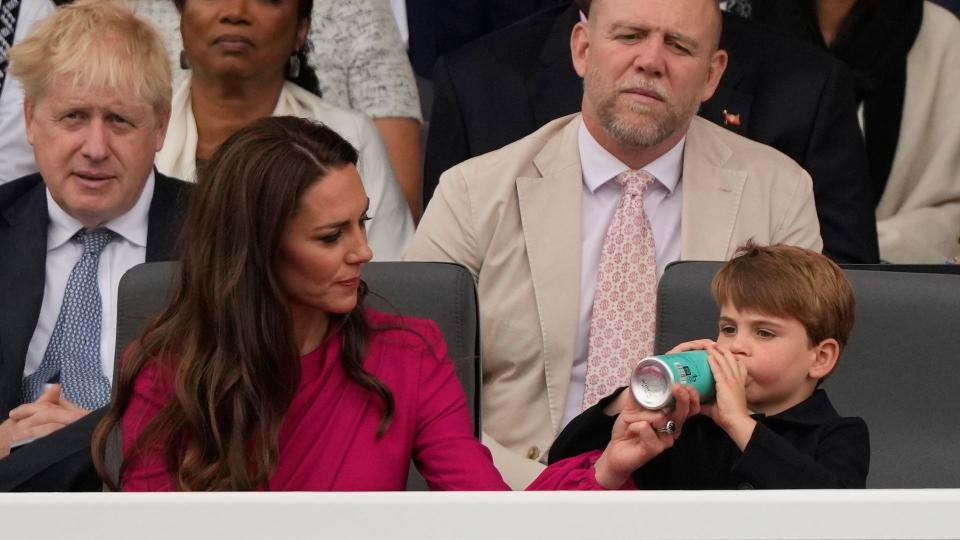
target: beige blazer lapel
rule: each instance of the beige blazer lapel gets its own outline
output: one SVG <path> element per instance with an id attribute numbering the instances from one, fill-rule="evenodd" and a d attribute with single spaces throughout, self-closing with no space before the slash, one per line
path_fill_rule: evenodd
<path id="1" fill-rule="evenodd" d="M 582 176 L 576 135 L 581 121 L 576 117 L 533 158 L 539 177 L 521 177 L 516 180 L 522 227 L 540 323 L 543 346 L 542 354 L 551 419 L 554 430 L 558 430 L 562 418 L 570 377 L 578 318 L 580 281 L 581 241 L 581 196 Z"/>
<path id="2" fill-rule="evenodd" d="M 681 260 L 725 260 L 735 246 L 731 246 L 735 226 L 740 212 L 741 198 L 747 177 L 747 171 L 724 168 L 733 151 L 721 140 L 704 127 L 702 123 L 708 121 L 694 117 L 687 134 L 684 155 L 682 182 L 683 190 Z"/>

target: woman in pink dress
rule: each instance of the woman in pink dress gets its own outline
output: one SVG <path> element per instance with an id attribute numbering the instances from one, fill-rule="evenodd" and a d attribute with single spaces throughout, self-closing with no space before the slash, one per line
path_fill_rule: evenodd
<path id="1" fill-rule="evenodd" d="M 259 120 L 230 136 L 201 171 L 185 225 L 180 270 L 173 299 L 125 354 L 117 397 L 94 437 L 94 456 L 104 477 L 103 451 L 107 434 L 118 425 L 122 428 L 123 462 L 120 479 L 123 490 L 403 490 L 411 458 L 432 489 L 507 489 L 484 446 L 473 436 L 467 405 L 435 322 L 378 313 L 363 306 L 366 289 L 359 272 L 372 255 L 366 237 L 368 199 L 356 168 L 357 151 L 341 137 L 324 126 L 291 117 L 274 117 Z"/>

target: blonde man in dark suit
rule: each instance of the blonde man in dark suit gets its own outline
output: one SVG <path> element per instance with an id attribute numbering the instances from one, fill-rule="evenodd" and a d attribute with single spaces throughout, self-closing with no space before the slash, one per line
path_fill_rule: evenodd
<path id="1" fill-rule="evenodd" d="M 7 290 L 0 300 L 0 416 L 0 455 L 6 455 L 10 445 L 44 436 L 82 418 L 109 402 L 115 337 L 116 290 L 123 272 L 140 262 L 173 258 L 188 185 L 154 172 L 154 155 L 163 143 L 170 108 L 171 76 L 163 44 L 153 28 L 113 1 L 85 0 L 62 8 L 34 27 L 33 33 L 10 50 L 11 74 L 23 84 L 27 140 L 33 145 L 39 172 L 0 186 L 0 252 L 17 255 L 0 262 L 0 281 Z M 27 445 L 16 453 L 34 454 L 34 446 Z"/>

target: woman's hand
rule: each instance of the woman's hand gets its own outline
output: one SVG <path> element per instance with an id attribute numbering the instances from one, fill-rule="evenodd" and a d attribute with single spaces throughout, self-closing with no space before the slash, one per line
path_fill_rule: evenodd
<path id="1" fill-rule="evenodd" d="M 747 445 L 757 422 L 751 418 L 747 405 L 745 385 L 747 377 L 747 368 L 729 349 L 716 345 L 706 347 L 709 363 L 716 387 L 716 402 L 703 406 L 703 413 L 708 416 L 731 437 L 742 451 Z"/>
<path id="2" fill-rule="evenodd" d="M 674 441 L 680 434 L 685 420 L 700 411 L 699 396 L 692 388 L 675 385 L 673 389 L 674 408 L 655 411 L 643 409 L 632 398 L 628 401 L 614 425 L 608 446 L 595 465 L 595 472 L 598 483 L 608 489 L 619 489 L 633 472 L 667 449 L 673 446 Z M 669 433 L 664 429 L 669 421 L 674 422 L 675 430 Z M 621 396 L 630 394 L 625 391 Z"/>

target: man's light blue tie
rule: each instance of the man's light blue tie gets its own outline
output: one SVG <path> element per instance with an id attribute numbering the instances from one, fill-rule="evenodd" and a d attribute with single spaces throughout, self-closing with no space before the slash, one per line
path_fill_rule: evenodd
<path id="1" fill-rule="evenodd" d="M 62 305 L 43 359 L 38 370 L 23 379 L 21 400 L 26 403 L 34 401 L 42 394 L 45 384 L 55 378 L 58 373 L 61 386 L 61 396 L 87 410 L 97 409 L 109 403 L 111 390 L 111 383 L 103 374 L 101 367 L 101 297 L 98 285 L 98 270 L 100 253 L 116 235 L 108 229 L 80 230 L 71 240 L 83 243 L 83 254 L 72 270 L 67 281 Z"/>

